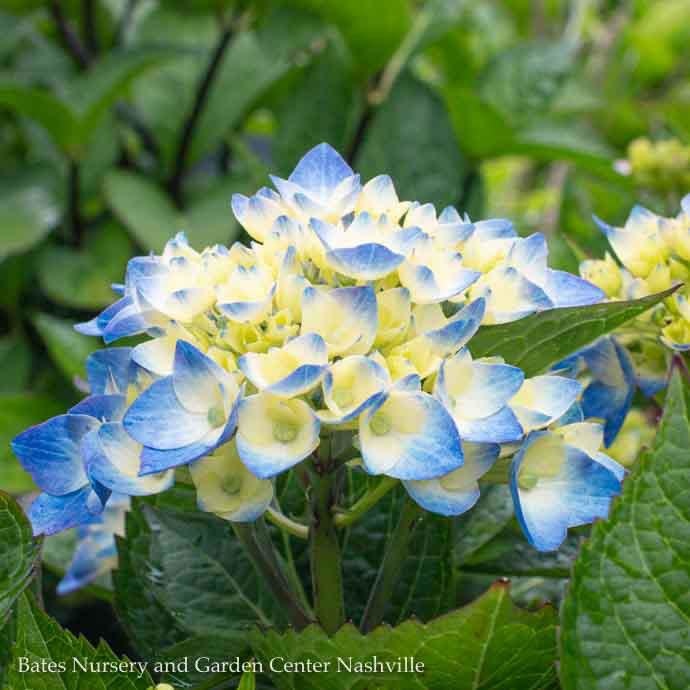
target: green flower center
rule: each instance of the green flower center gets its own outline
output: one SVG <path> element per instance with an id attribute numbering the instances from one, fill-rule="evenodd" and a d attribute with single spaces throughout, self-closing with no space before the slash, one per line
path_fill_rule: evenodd
<path id="1" fill-rule="evenodd" d="M 385 413 L 381 411 L 377 411 L 371 418 L 369 424 L 371 430 L 374 434 L 379 436 L 387 434 L 392 429 L 392 423 L 390 417 Z"/>
<path id="2" fill-rule="evenodd" d="M 273 426 L 273 435 L 276 440 L 282 443 L 290 443 L 298 436 L 298 428 L 296 425 L 286 422 L 275 422 Z"/>
<path id="3" fill-rule="evenodd" d="M 536 474 L 529 471 L 523 471 L 519 473 L 518 480 L 518 484 L 521 489 L 526 490 L 530 490 L 534 488 L 537 484 L 539 480 L 539 476 Z"/>
<path id="4" fill-rule="evenodd" d="M 347 406 L 351 404 L 354 397 L 350 389 L 343 388 L 337 388 L 333 390 L 332 395 L 333 399 L 338 406 L 342 408 Z"/>
<path id="5" fill-rule="evenodd" d="M 217 406 L 212 408 L 208 412 L 208 420 L 210 425 L 215 428 L 225 425 L 225 412 L 222 406 Z"/>
<path id="6" fill-rule="evenodd" d="M 242 481 L 240 477 L 234 475 L 225 478 L 222 482 L 221 487 L 224 492 L 225 493 L 232 496 L 239 494 L 241 490 L 242 486 Z"/>

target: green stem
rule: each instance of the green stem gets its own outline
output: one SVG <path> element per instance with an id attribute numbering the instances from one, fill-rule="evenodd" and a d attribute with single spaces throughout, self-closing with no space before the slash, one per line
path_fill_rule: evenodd
<path id="1" fill-rule="evenodd" d="M 343 624 L 345 619 L 340 547 L 332 510 L 335 500 L 337 475 L 332 470 L 331 463 L 321 464 L 315 463 L 316 474 L 311 504 L 312 520 L 310 530 L 310 545 L 313 597 L 317 619 L 328 635 L 334 634 Z"/>
<path id="2" fill-rule="evenodd" d="M 251 523 L 231 523 L 236 535 L 243 545 L 247 553 L 269 589 L 278 603 L 282 605 L 292 625 L 299 630 L 313 622 L 294 596 L 280 567 L 270 544 L 270 551 L 261 543 L 255 525 Z"/>
<path id="3" fill-rule="evenodd" d="M 297 594 L 299 600 L 312 618 L 314 615 L 301 579 L 298 572 L 290 540 L 290 535 L 286 532 L 281 532 L 285 554 L 287 573 L 294 590 Z"/>
<path id="4" fill-rule="evenodd" d="M 407 556 L 410 539 L 422 510 L 411 499 L 406 498 L 396 527 L 390 538 L 380 567 L 360 624 L 360 629 L 364 634 L 368 633 L 381 623 L 390 599 L 392 589 L 400 574 L 404 562 Z"/>
<path id="5" fill-rule="evenodd" d="M 350 526 L 359 520 L 368 511 L 373 507 L 391 490 L 397 485 L 398 480 L 388 477 L 383 477 L 374 488 L 368 491 L 348 509 L 337 513 L 334 519 L 336 526 L 340 528 Z"/>
<path id="6" fill-rule="evenodd" d="M 293 520 L 280 511 L 269 506 L 266 511 L 266 516 L 270 521 L 284 532 L 304 540 L 308 539 L 308 527 L 301 523 Z"/>

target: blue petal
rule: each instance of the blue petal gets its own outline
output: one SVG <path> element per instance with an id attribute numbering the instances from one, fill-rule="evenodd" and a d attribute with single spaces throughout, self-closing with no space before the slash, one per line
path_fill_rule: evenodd
<path id="1" fill-rule="evenodd" d="M 87 470 L 90 477 L 114 492 L 132 496 L 141 496 L 159 493 L 170 487 L 174 480 L 174 473 L 169 473 L 162 477 L 139 477 L 141 446 L 128 435 L 121 423 L 107 423 L 86 436 L 84 440 L 84 454 L 87 459 Z"/>
<path id="2" fill-rule="evenodd" d="M 607 297 L 603 291 L 591 283 L 571 273 L 549 269 L 547 273 L 547 278 L 544 290 L 556 307 L 566 307 L 597 304 Z"/>
<path id="3" fill-rule="evenodd" d="M 91 583 L 108 569 L 108 565 L 114 563 L 117 557 L 117 550 L 114 535 L 112 532 L 107 542 L 103 539 L 85 538 L 78 543 L 66 574 L 57 586 L 57 592 L 61 597 L 69 594 Z"/>
<path id="4" fill-rule="evenodd" d="M 91 394 L 102 394 L 125 393 L 128 387 L 131 362 L 132 348 L 126 347 L 115 347 L 94 352 L 87 358 L 86 363 L 87 375 Z"/>
<path id="5" fill-rule="evenodd" d="M 518 483 L 520 468 L 532 443 L 540 436 L 547 432 L 537 432 L 529 435 L 519 452 L 515 456 L 511 469 L 510 484 L 517 518 L 529 542 L 540 551 L 551 551 L 557 549 L 566 537 L 568 528 L 593 522 L 597 518 L 605 518 L 608 514 L 611 499 L 620 492 L 620 482 L 612 471 L 580 450 L 566 445 L 566 455 L 561 472 L 555 478 L 542 478 L 534 488 L 527 490 L 521 488 Z"/>
<path id="6" fill-rule="evenodd" d="M 381 406 L 371 408 L 360 417 L 359 426 L 360 446 L 365 467 L 371 474 L 383 474 L 405 480 L 433 479 L 449 473 L 463 464 L 463 451 L 455 423 L 441 403 L 428 394 L 421 392 L 403 392 L 393 391 Z M 383 433 L 376 433 L 374 415 L 384 415 L 390 425 L 389 430 Z"/>
<path id="7" fill-rule="evenodd" d="M 441 328 L 424 334 L 438 349 L 446 353 L 452 353 L 463 347 L 479 329 L 485 312 L 486 303 L 483 297 L 475 300 L 453 315 L 447 324 Z"/>
<path id="8" fill-rule="evenodd" d="M 206 414 L 210 408 L 216 403 L 219 389 L 219 383 L 226 380 L 226 374 L 217 363 L 208 357 L 193 345 L 180 339 L 176 345 L 173 368 L 173 385 L 176 396 L 185 408 L 191 411 Z"/>
<path id="9" fill-rule="evenodd" d="M 477 443 L 508 443 L 519 440 L 523 437 L 524 432 L 513 411 L 506 405 L 493 415 L 479 419 L 472 419 L 460 418 L 455 420 L 461 437 L 465 441 L 469 441 Z"/>
<path id="10" fill-rule="evenodd" d="M 406 259 L 403 254 L 396 253 L 381 244 L 369 243 L 350 248 L 334 249 L 326 252 L 326 259 L 333 268 L 343 274 L 362 280 L 374 280 L 386 276 L 397 268 Z"/>
<path id="11" fill-rule="evenodd" d="M 338 152 L 325 142 L 311 149 L 299 162 L 289 177 L 289 181 L 301 187 L 316 198 L 324 201 L 342 181 L 354 174 L 350 167 Z"/>
<path id="12" fill-rule="evenodd" d="M 80 443 L 84 436 L 99 425 L 98 421 L 91 417 L 83 415 L 68 414 L 59 416 L 39 425 L 32 427 L 15 437 L 12 443 L 12 448 L 24 467 L 34 480 L 39 488 L 58 496 L 72 493 L 88 483 L 80 451 Z"/>
<path id="13" fill-rule="evenodd" d="M 137 398 L 126 413 L 123 421 L 125 428 L 130 435 L 145 446 L 162 450 L 170 450 L 196 443 L 213 430 L 207 414 L 193 412 L 184 408 L 176 395 L 172 375 L 155 382 Z"/>
<path id="14" fill-rule="evenodd" d="M 636 381 L 633 363 L 628 352 L 612 338 L 602 338 L 583 352 L 583 356 L 592 375 L 593 380 L 583 393 L 581 402 L 585 418 L 598 418 L 604 420 L 604 442 L 607 447 L 612 444 L 621 428 L 632 404 L 636 385 Z"/>
<path id="15" fill-rule="evenodd" d="M 480 493 L 477 480 L 490 469 L 499 456 L 500 446 L 493 444 L 463 444 L 463 449 L 465 456 L 465 462 L 463 466 L 445 477 L 437 479 L 417 481 L 407 481 L 403 483 L 410 496 L 421 506 L 428 511 L 448 516 L 460 515 L 472 508 L 478 500 Z M 458 483 L 454 486 L 448 483 L 451 477 Z"/>
<path id="16" fill-rule="evenodd" d="M 90 416 L 100 421 L 112 421 L 121 419 L 126 407 L 126 398 L 124 395 L 112 394 L 106 394 L 102 395 L 92 395 L 84 399 L 69 410 L 69 414 L 77 414 Z"/>
<path id="17" fill-rule="evenodd" d="M 239 397 L 219 437 L 217 430 L 213 430 L 196 442 L 179 448 L 164 450 L 148 447 L 143 448 L 141 456 L 141 463 L 140 476 L 146 476 L 152 474 L 157 474 L 169 469 L 190 463 L 208 454 L 218 447 L 230 440 L 237 426 L 237 414 Z"/>
<path id="18" fill-rule="evenodd" d="M 76 526 L 96 522 L 99 518 L 99 513 L 93 510 L 100 503 L 94 500 L 93 491 L 90 486 L 84 486 L 78 490 L 61 496 L 54 496 L 47 493 L 41 493 L 33 502 L 28 511 L 28 515 L 31 522 L 34 535 L 51 535 Z"/>

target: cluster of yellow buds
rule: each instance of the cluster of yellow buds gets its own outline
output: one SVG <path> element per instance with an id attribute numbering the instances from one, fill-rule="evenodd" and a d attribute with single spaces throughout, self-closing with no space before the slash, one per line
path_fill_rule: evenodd
<path id="1" fill-rule="evenodd" d="M 637 185 L 643 188 L 663 193 L 674 192 L 690 188 L 690 146 L 686 146 L 676 138 L 672 138 L 654 142 L 646 138 L 637 138 L 628 146 L 628 162 L 630 172 Z"/>
<path id="2" fill-rule="evenodd" d="M 682 351 L 690 349 L 690 304 L 688 304 L 690 271 L 690 194 L 682 199 L 680 213 L 672 217 L 660 216 L 641 206 L 634 207 L 623 228 L 612 227 L 596 218 L 597 222 L 608 238 L 611 247 L 620 264 L 608 253 L 603 260 L 584 260 L 580 267 L 581 276 L 596 285 L 611 299 L 633 299 L 659 292 L 679 283 L 685 283 L 683 287 L 657 307 L 638 320 L 635 327 L 641 335 L 647 334 L 655 339 L 660 335 L 662 342 L 671 349 Z"/>

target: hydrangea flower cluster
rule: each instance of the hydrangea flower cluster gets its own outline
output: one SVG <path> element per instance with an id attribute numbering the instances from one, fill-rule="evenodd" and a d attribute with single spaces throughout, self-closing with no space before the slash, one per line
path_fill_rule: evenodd
<path id="1" fill-rule="evenodd" d="M 389 176 L 381 175 L 364 184 L 335 150 L 323 143 L 303 157 L 288 179 L 271 178 L 275 189 L 263 188 L 251 197 L 234 195 L 231 209 L 253 241 L 195 251 L 179 233 L 160 254 L 130 260 L 118 301 L 77 330 L 110 342 L 144 333 L 151 339 L 134 347 L 111 347 L 93 354 L 87 362 L 91 395 L 69 412 L 19 434 L 13 448 L 42 491 L 30 509 L 35 532 L 45 534 L 97 521 L 114 494 L 133 496 L 162 492 L 173 483 L 175 467 L 189 466 L 200 508 L 237 523 L 256 520 L 274 502 L 273 479 L 310 457 L 333 431 L 351 432 L 364 472 L 400 481 L 412 499 L 427 510 L 446 515 L 461 515 L 478 501 L 480 479 L 502 456 L 517 451 L 510 474 L 516 511 L 529 540 L 539 549 L 556 549 L 568 528 L 606 514 L 610 498 L 618 492 L 623 469 L 600 451 L 602 427 L 584 423 L 576 401 L 583 389 L 577 380 L 557 373 L 526 378 L 521 370 L 496 358 L 473 358 L 467 344 L 482 324 L 506 323 L 544 309 L 598 303 L 605 293 L 586 279 L 548 268 L 546 240 L 540 233 L 521 239 L 507 220 L 472 221 L 449 207 L 438 214 L 432 204 L 401 201 Z"/>
<path id="2" fill-rule="evenodd" d="M 635 323 L 637 333 L 654 341 L 660 336 L 664 346 L 676 351 L 690 350 L 690 310 L 688 281 L 690 274 L 690 193 L 682 199 L 680 213 L 674 217 L 662 217 L 641 206 L 633 208 L 623 228 L 613 227 L 596 218 L 620 264 L 609 254 L 602 260 L 586 260 L 581 263 L 580 272 L 583 277 L 600 287 L 610 299 L 625 299 L 638 298 L 664 290 L 682 281 L 685 285 L 655 309 L 648 312 Z"/>

